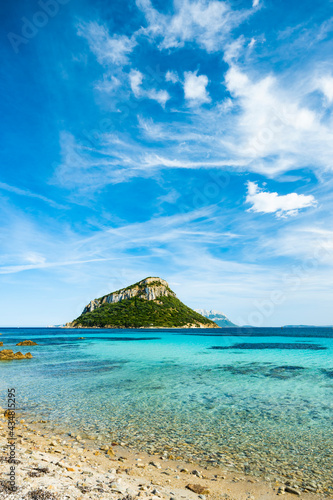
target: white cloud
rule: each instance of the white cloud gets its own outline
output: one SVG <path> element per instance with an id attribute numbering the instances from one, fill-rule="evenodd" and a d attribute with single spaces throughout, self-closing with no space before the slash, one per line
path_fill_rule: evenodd
<path id="1" fill-rule="evenodd" d="M 160 90 L 158 91 L 154 89 L 151 89 L 146 92 L 147 97 L 152 100 L 154 100 L 158 102 L 164 108 L 166 103 L 170 98 L 170 96 L 168 92 L 164 90 Z"/>
<path id="2" fill-rule="evenodd" d="M 203 0 L 175 0 L 174 5 L 174 15 L 169 15 L 161 14 L 153 7 L 150 0 L 136 0 L 137 5 L 144 13 L 148 22 L 148 27 L 142 30 L 153 39 L 157 38 L 161 40 L 159 47 L 163 49 L 182 47 L 185 43 L 194 41 L 200 46 L 209 52 L 213 52 L 221 49 L 226 36 L 230 33 L 232 29 L 240 24 L 250 15 L 250 11 L 244 10 L 236 11 L 231 9 L 227 2 L 214 0 L 213 1 Z"/>
<path id="3" fill-rule="evenodd" d="M 326 76 L 320 78 L 317 83 L 318 87 L 325 96 L 330 104 L 333 102 L 333 77 L 331 76 Z"/>
<path id="4" fill-rule="evenodd" d="M 177 72 L 168 70 L 165 76 L 166 81 L 168 81 L 174 83 L 174 84 L 178 82 L 179 80 L 179 78 Z"/>
<path id="5" fill-rule="evenodd" d="M 247 185 L 248 187 L 246 202 L 253 206 L 249 210 L 260 213 L 275 213 L 277 217 L 296 216 L 300 210 L 304 208 L 316 206 L 318 204 L 312 195 L 300 195 L 296 193 L 290 193 L 286 195 L 278 195 L 278 193 L 265 191 L 259 188 L 257 184 L 249 181 Z"/>
<path id="6" fill-rule="evenodd" d="M 257 8 L 255 7 L 259 6 L 260 0 L 253 0 L 252 4 L 253 8 Z"/>
<path id="7" fill-rule="evenodd" d="M 146 136 L 154 140 L 160 140 L 164 138 L 165 134 L 161 126 L 153 122 L 152 118 L 145 119 L 144 117 L 140 116 L 139 115 L 138 120 L 139 126 Z"/>
<path id="8" fill-rule="evenodd" d="M 132 90 L 136 98 L 141 96 L 143 91 L 141 87 L 143 80 L 143 75 L 140 71 L 136 70 L 131 70 L 130 75 L 129 73 L 130 85 Z"/>
<path id="9" fill-rule="evenodd" d="M 24 260 L 25 260 L 31 264 L 35 264 L 40 265 L 38 264 L 43 264 L 46 262 L 46 258 L 38 253 L 34 252 L 29 252 L 24 256 Z"/>
<path id="10" fill-rule="evenodd" d="M 211 102 L 211 98 L 207 92 L 208 78 L 206 75 L 201 75 L 197 76 L 197 71 L 195 72 L 184 72 L 184 90 L 185 98 L 190 101 L 199 104 Z"/>
<path id="11" fill-rule="evenodd" d="M 333 136 L 332 129 L 322 119 L 322 113 L 320 109 L 315 110 L 307 108 L 305 103 L 308 95 L 313 91 L 313 85 L 311 81 L 306 82 L 300 78 L 290 82 L 288 86 L 284 85 L 278 78 L 271 74 L 255 80 L 237 65 L 232 63 L 225 76 L 225 84 L 232 97 L 237 113 L 229 117 L 228 127 L 225 131 L 223 140 L 229 151 L 229 155 L 233 152 L 240 157 L 247 158 L 249 170 L 260 172 L 266 175 L 271 176 L 288 170 L 311 166 L 320 170 L 325 170 L 333 168 L 332 156 L 333 152 Z"/>
<path id="12" fill-rule="evenodd" d="M 95 84 L 95 89 L 102 92 L 109 93 L 114 93 L 119 92 L 119 90 L 122 84 L 120 79 L 113 75 L 104 75 L 103 80 L 100 81 Z"/>
<path id="13" fill-rule="evenodd" d="M 140 98 L 146 98 L 157 101 L 164 109 L 166 102 L 171 98 L 167 91 L 163 90 L 150 89 L 146 90 L 142 87 L 144 76 L 140 71 L 136 70 L 131 70 L 129 77 L 130 81 L 130 85 L 135 97 Z"/>
<path id="14" fill-rule="evenodd" d="M 255 38 L 251 38 L 251 40 L 248 45 L 249 49 L 252 49 L 256 43 L 256 39 Z"/>
<path id="15" fill-rule="evenodd" d="M 111 64 L 118 65 L 124 65 L 129 63 L 128 55 L 130 54 L 137 43 L 135 39 L 122 35 L 115 34 L 111 36 L 105 26 L 100 25 L 96 22 L 90 22 L 88 23 L 81 23 L 78 27 L 78 35 L 79 35 L 87 39 L 91 51 L 95 54 L 98 61 L 101 65 L 107 65 Z"/>

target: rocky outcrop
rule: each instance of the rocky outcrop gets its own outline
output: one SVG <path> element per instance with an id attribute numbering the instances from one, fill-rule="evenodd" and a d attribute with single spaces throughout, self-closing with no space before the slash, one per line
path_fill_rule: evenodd
<path id="1" fill-rule="evenodd" d="M 109 303 L 111 304 L 120 302 L 124 300 L 136 297 L 150 301 L 155 300 L 163 296 L 171 296 L 176 297 L 175 293 L 171 291 L 166 281 L 158 277 L 149 277 L 129 287 L 113 292 L 98 299 L 92 300 L 83 310 L 82 314 L 93 311 L 105 303 Z"/>
<path id="2" fill-rule="evenodd" d="M 5 349 L 7 350 L 4 350 L 0 351 L 0 361 L 5 361 L 19 359 L 30 359 L 33 357 L 30 352 L 26 353 L 25 355 L 20 352 L 21 351 L 14 353 L 13 350 Z"/>
<path id="3" fill-rule="evenodd" d="M 30 340 L 26 340 L 22 341 L 16 344 L 18 346 L 34 346 L 39 345 L 35 342 Z"/>

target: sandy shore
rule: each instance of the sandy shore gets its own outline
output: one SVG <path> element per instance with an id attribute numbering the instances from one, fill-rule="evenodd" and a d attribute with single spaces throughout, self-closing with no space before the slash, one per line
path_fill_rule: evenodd
<path id="1" fill-rule="evenodd" d="M 274 482 L 267 482 L 242 474 L 223 470 L 217 467 L 200 468 L 197 464 L 165 459 L 165 456 L 145 454 L 128 449 L 117 443 L 106 443 L 99 441 L 88 441 L 66 433 L 55 435 L 48 432 L 46 423 L 36 422 L 27 424 L 19 415 L 15 430 L 16 442 L 16 464 L 8 463 L 8 420 L 4 418 L 2 409 L 0 424 L 0 443 L 1 447 L 0 464 L 1 479 L 0 486 L 0 497 L 4 499 L 41 500 L 86 499 L 135 500 L 133 499 L 166 500 L 210 500 L 268 500 L 282 494 L 286 500 L 299 497 L 309 500 L 333 498 L 323 493 L 285 491 L 293 488 L 292 481 L 290 485 Z M 18 490 L 14 493 L 8 488 L 8 473 L 15 464 L 15 483 Z"/>

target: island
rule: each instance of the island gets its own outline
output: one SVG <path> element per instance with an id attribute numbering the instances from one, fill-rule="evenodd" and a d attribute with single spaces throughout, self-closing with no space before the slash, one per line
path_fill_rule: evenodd
<path id="1" fill-rule="evenodd" d="M 139 282 L 91 301 L 84 309 L 79 317 L 65 325 L 66 328 L 219 328 L 216 323 L 193 310 L 181 302 L 165 280 L 158 277 L 147 277 Z"/>

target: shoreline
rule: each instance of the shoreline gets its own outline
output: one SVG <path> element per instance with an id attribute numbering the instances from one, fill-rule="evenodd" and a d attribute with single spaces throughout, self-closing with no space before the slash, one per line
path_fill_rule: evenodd
<path id="1" fill-rule="evenodd" d="M 271 481 L 212 465 L 201 466 L 194 462 L 167 458 L 164 453 L 149 454 L 115 442 L 107 442 L 100 438 L 94 439 L 84 439 L 70 431 L 55 433 L 48 428 L 48 421 L 29 421 L 23 412 L 17 413 L 16 439 L 16 483 L 19 490 L 15 493 L 9 492 L 3 485 L 3 479 L 9 471 L 10 464 L 6 460 L 7 420 L 4 416 L 4 410 L 1 410 L 0 429 L 1 458 L 0 463 L 1 479 L 0 488 L 1 498 L 21 500 L 30 498 L 56 500 L 70 499 L 77 500 L 91 499 L 130 500 L 146 498 L 150 500 L 199 500 L 271 500 L 282 494 L 286 500 L 296 498 L 298 491 L 305 500 L 333 499 L 328 493 L 296 490 L 292 480 L 285 482 Z M 31 492 L 39 490 L 38 496 L 33 497 Z M 196 492 L 188 489 L 189 484 Z"/>
<path id="2" fill-rule="evenodd" d="M 221 327 L 217 325 L 215 326 L 210 325 L 200 324 L 202 326 L 194 325 L 188 325 L 172 327 L 172 326 L 166 327 L 168 326 L 138 326 L 140 327 L 134 326 L 116 326 L 108 325 L 103 327 L 97 326 L 87 326 L 79 325 L 73 326 L 69 323 L 60 327 L 62 329 L 98 329 L 102 330 L 107 329 L 112 329 L 110 330 L 117 329 L 124 330 L 131 329 L 145 329 L 149 330 L 154 329 L 162 330 L 183 329 L 199 329 L 197 330 L 208 329 L 224 328 L 226 327 Z"/>

